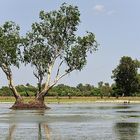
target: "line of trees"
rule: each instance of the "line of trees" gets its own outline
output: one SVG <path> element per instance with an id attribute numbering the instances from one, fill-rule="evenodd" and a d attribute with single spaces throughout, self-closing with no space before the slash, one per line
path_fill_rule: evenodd
<path id="1" fill-rule="evenodd" d="M 55 86 L 48 92 L 47 96 L 102 96 L 100 97 L 107 96 L 111 96 L 112 91 L 111 88 L 108 83 L 102 84 L 102 86 L 98 87 L 92 86 L 94 85 L 86 84 L 84 85 L 81 83 L 79 84 L 75 87 L 69 86 L 68 85 L 60 84 L 56 86 Z M 25 84 L 27 85 L 20 85 L 16 86 L 17 91 L 20 95 L 28 97 L 29 96 L 33 96 L 37 93 L 38 89 L 38 88 L 29 84 Z M 11 96 L 13 95 L 11 90 L 7 87 L 5 86 L 0 89 L 0 96 Z"/>
<path id="2" fill-rule="evenodd" d="M 47 96 L 51 96 L 55 97 L 60 96 L 96 96 L 100 98 L 109 97 L 107 98 L 113 97 L 126 96 L 140 96 L 140 86 L 135 92 L 127 94 L 126 95 L 121 92 L 118 92 L 118 90 L 115 83 L 111 85 L 109 83 L 105 83 L 101 81 L 99 83 L 98 81 L 98 86 L 94 86 L 89 84 L 83 84 L 81 83 L 79 84 L 75 87 L 62 84 L 59 84 L 55 86 L 48 92 Z M 16 86 L 17 91 L 21 96 L 30 97 L 34 96 L 37 92 L 38 91 L 38 87 L 33 86 L 29 84 L 25 84 L 27 85 L 20 85 Z M 0 96 L 13 96 L 12 91 L 7 86 L 3 86 L 0 90 Z M 140 84 L 140 79 L 139 82 Z M 44 87 L 44 84 L 43 85 Z"/>
<path id="3" fill-rule="evenodd" d="M 140 96 L 140 74 L 138 73 L 138 69 L 140 66 L 140 62 L 137 60 L 135 59 L 134 61 L 131 57 L 125 56 L 123 56 L 120 60 L 119 64 L 112 72 L 112 77 L 114 80 L 116 82 L 111 85 L 108 84 L 110 83 L 105 83 L 101 81 L 99 82 L 97 87 L 93 86 L 94 85 L 87 84 L 83 85 L 82 83 L 78 84 L 76 87 L 72 87 L 62 84 L 52 87 L 47 94 L 49 96 L 93 96 L 99 96 L 102 98 L 105 96 L 109 96 L 107 97 L 113 96 L 117 97 L 122 96 Z M 43 89 L 45 85 L 40 83 L 39 87 L 35 87 L 29 84 L 25 85 L 27 86 L 21 85 L 15 87 L 15 88 L 20 95 L 27 96 L 32 96 L 36 94 L 37 94 L 39 89 Z M 7 87 L 2 87 L 0 90 L 0 95 L 3 96 L 11 96 L 12 94 L 12 90 L 10 91 L 11 90 Z"/>

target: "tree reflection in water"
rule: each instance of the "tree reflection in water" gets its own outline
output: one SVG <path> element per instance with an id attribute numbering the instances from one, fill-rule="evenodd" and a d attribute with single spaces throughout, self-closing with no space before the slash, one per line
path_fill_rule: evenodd
<path id="1" fill-rule="evenodd" d="M 6 139 L 7 140 L 13 140 L 13 135 L 16 128 L 16 125 L 14 124 L 10 126 L 9 129 L 9 133 Z"/>
<path id="2" fill-rule="evenodd" d="M 46 140 L 50 140 L 50 130 L 47 124 L 43 123 L 44 124 L 39 123 L 38 126 L 38 140 L 42 140 L 43 139 L 42 136 L 42 126 L 44 129 L 44 131 L 46 135 Z"/>
<path id="3" fill-rule="evenodd" d="M 38 140 L 47 139 L 45 140 L 50 140 L 50 129 L 47 124 L 46 122 L 41 122 L 37 123 L 38 125 Z M 9 126 L 9 130 L 8 135 L 6 138 L 6 140 L 14 140 L 15 139 L 14 136 L 16 130 L 18 129 L 18 123 L 22 123 L 18 121 L 19 122 L 15 122 Z M 37 115 L 39 115 L 43 116 L 44 114 L 44 110 L 38 110 L 36 111 Z M 45 139 L 42 134 L 43 133 L 44 134 L 45 132 Z M 14 114 L 12 110 L 11 113 L 12 114 Z M 15 112 L 15 116 L 16 118 L 16 114 Z M 18 132 L 19 131 L 16 132 L 17 134 Z M 23 116 L 24 118 L 24 115 Z"/>
<path id="4" fill-rule="evenodd" d="M 138 123 L 124 122 L 119 122 L 117 123 L 116 123 L 114 127 L 116 136 L 117 136 L 117 139 L 122 140 L 137 140 L 138 133 L 138 129 L 139 125 Z"/>

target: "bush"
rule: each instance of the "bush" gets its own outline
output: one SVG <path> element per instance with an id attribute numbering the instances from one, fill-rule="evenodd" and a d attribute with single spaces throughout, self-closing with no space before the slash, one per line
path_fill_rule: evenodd
<path id="1" fill-rule="evenodd" d="M 11 90 L 8 88 L 10 87 L 4 86 L 0 89 L 1 96 L 12 96 L 13 95 Z"/>

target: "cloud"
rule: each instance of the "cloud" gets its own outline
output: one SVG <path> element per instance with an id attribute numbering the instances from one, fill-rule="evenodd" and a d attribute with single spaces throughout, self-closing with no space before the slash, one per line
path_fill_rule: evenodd
<path id="1" fill-rule="evenodd" d="M 98 4 L 94 6 L 93 9 L 95 14 L 101 14 L 108 15 L 112 15 L 116 13 L 116 11 L 114 10 L 108 10 L 104 5 Z"/>
<path id="2" fill-rule="evenodd" d="M 97 13 L 103 13 L 107 10 L 105 10 L 105 6 L 103 5 L 95 5 L 94 7 L 94 11 Z"/>

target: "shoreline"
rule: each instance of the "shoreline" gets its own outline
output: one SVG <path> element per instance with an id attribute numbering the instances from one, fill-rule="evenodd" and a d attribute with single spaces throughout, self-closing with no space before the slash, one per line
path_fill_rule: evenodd
<path id="1" fill-rule="evenodd" d="M 45 101 L 46 104 L 77 104 L 77 103 L 81 104 L 85 104 L 88 103 L 86 104 L 91 103 L 106 103 L 121 104 L 140 104 L 140 101 L 134 100 L 130 101 L 132 100 L 127 101 L 129 100 L 97 100 L 95 101 L 54 101 L 48 102 L 50 101 L 47 102 Z M 14 102 L 10 101 L 0 101 L 0 104 L 4 103 L 2 104 L 12 104 L 15 102 L 13 101 Z"/>
<path id="2" fill-rule="evenodd" d="M 47 104 L 51 104 L 55 103 L 60 104 L 68 104 L 66 103 L 70 104 L 83 103 L 87 104 L 85 103 L 111 103 L 118 104 L 116 103 L 121 104 L 140 104 L 140 97 L 119 97 L 118 99 L 114 97 L 109 97 L 111 98 L 105 97 L 101 98 L 99 97 L 87 96 L 81 97 L 71 96 L 70 98 L 67 96 L 60 97 L 59 95 L 59 97 L 55 97 L 47 96 L 45 99 L 45 103 Z M 11 104 L 15 102 L 15 101 L 14 97 L 10 97 L 6 96 L 7 97 L 2 96 L 4 97 L 0 97 L 0 103 L 11 103 Z M 34 97 L 23 97 L 25 102 L 29 102 L 34 100 Z"/>
<path id="3" fill-rule="evenodd" d="M 113 101 L 109 100 L 103 101 L 99 100 L 101 101 L 96 101 L 96 103 L 118 103 L 131 104 L 131 103 L 134 104 L 140 104 L 140 101 L 135 100 L 129 101 L 131 100 L 114 100 L 116 101 L 112 100 Z"/>

